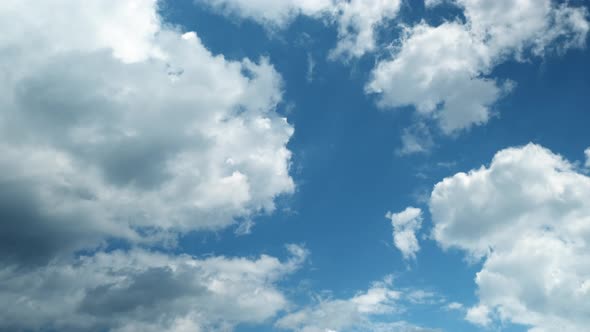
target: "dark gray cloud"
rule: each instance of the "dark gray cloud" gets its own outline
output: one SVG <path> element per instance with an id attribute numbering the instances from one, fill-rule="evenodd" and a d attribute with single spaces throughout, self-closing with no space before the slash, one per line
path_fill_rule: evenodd
<path id="1" fill-rule="evenodd" d="M 6 267 L 0 267 L 0 277 L 3 281 L 0 287 L 0 328 L 14 331 L 25 330 L 54 329 L 60 331 L 174 331 L 188 325 L 191 331 L 214 331 L 218 327 L 230 327 L 240 323 L 260 323 L 272 317 L 287 306 L 287 301 L 276 285 L 279 280 L 298 269 L 305 259 L 307 253 L 302 247 L 290 246 L 291 257 L 284 262 L 269 256 L 248 259 L 242 258 L 216 257 L 200 259 L 182 255 L 176 256 L 138 250 L 126 252 L 116 251 L 109 253 L 100 252 L 90 256 L 83 256 L 74 260 L 50 263 L 45 266 L 25 270 Z"/>
<path id="2" fill-rule="evenodd" d="M 290 153 L 286 147 L 294 129 L 274 111 L 281 98 L 282 80 L 266 59 L 235 61 L 213 56 L 194 33 L 184 34 L 160 23 L 156 1 L 147 1 L 138 7 L 94 1 L 86 7 L 57 1 L 38 3 L 24 1 L 0 7 L 0 20 L 5 31 L 0 41 L 0 150 L 0 262 L 24 266 L 45 264 L 54 259 L 63 259 L 82 249 L 94 249 L 104 241 L 114 237 L 132 243 L 149 243 L 174 233 L 198 230 L 217 230 L 233 224 L 235 219 L 273 211 L 275 196 L 294 191 L 294 184 L 289 174 Z M 67 26 L 53 16 L 56 11 L 69 17 Z M 136 232 L 148 228 L 152 232 Z"/>
<path id="3" fill-rule="evenodd" d="M 77 248 L 96 246 L 101 240 L 101 236 L 105 234 L 99 229 L 83 214 L 74 212 L 70 214 L 61 215 L 45 210 L 43 203 L 36 193 L 31 190 L 31 184 L 26 181 L 21 181 L 0 179 L 0 265 L 19 265 L 23 267 L 30 267 L 34 265 L 46 264 L 51 260 L 63 255 L 68 255 Z M 81 193 L 70 193 L 80 200 L 88 200 L 93 199 Z"/>
<path id="4" fill-rule="evenodd" d="M 293 192 L 295 186 L 289 174 L 290 152 L 286 147 L 294 128 L 274 110 L 282 99 L 282 80 L 267 59 L 232 61 L 210 54 L 195 33 L 184 33 L 159 21 L 157 0 L 135 2 L 91 0 L 82 3 L 51 0 L 40 2 L 27 0 L 0 4 L 0 133 L 0 327 L 0 331 L 173 331 L 183 329 L 194 331 L 227 329 L 241 322 L 258 323 L 271 318 L 288 303 L 276 286 L 277 280 L 297 269 L 305 255 L 296 254 L 284 263 L 269 255 L 255 259 L 216 257 L 198 259 L 186 256 L 161 254 L 138 250 L 168 240 L 183 232 L 221 229 L 234 224 L 234 220 L 273 211 L 275 196 Z M 130 252 L 104 252 L 112 239 L 124 245 Z"/>
<path id="5" fill-rule="evenodd" d="M 113 317 L 121 315 L 127 315 L 132 312 L 142 311 L 154 314 L 154 311 L 158 311 L 162 303 L 171 301 L 190 294 L 191 297 L 195 297 L 206 292 L 206 289 L 202 287 L 194 287 L 190 284 L 187 284 L 186 280 L 190 280 L 189 276 L 183 275 L 177 275 L 168 267 L 157 267 L 155 268 L 150 268 L 136 275 L 130 280 L 128 285 L 119 285 L 115 283 L 111 284 L 100 285 L 87 291 L 80 305 L 80 312 L 94 316 L 109 317 Z"/>

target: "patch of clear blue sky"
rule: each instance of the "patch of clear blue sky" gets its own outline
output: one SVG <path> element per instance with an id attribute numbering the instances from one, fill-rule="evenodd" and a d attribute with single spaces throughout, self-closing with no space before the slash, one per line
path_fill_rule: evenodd
<path id="1" fill-rule="evenodd" d="M 444 252 L 428 239 L 422 241 L 417 261 L 407 264 L 392 246 L 391 226 L 384 216 L 387 211 L 400 211 L 410 204 L 426 209 L 425 224 L 420 235 L 428 235 L 431 225 L 427 208 L 419 198 L 429 193 L 433 185 L 445 177 L 489 163 L 495 152 L 506 147 L 536 142 L 573 161 L 583 159 L 583 151 L 590 143 L 590 51 L 573 49 L 563 56 L 551 55 L 543 59 L 535 58 L 523 63 L 511 61 L 498 66 L 490 75 L 502 80 L 510 79 L 516 82 L 517 88 L 493 107 L 500 114 L 486 125 L 474 128 L 454 138 L 436 137 L 436 146 L 431 153 L 399 157 L 394 152 L 400 145 L 401 131 L 412 123 L 412 112 L 406 109 L 384 111 L 376 109 L 373 98 L 364 94 L 363 87 L 376 60 L 373 54 L 347 64 L 327 60 L 328 51 L 336 44 L 336 31 L 319 21 L 300 17 L 287 28 L 271 35 L 260 26 L 249 21 L 231 20 L 184 1 L 169 1 L 162 11 L 167 21 L 195 31 L 209 50 L 232 59 L 268 57 L 285 81 L 284 103 L 280 109 L 295 127 L 295 135 L 288 146 L 294 154 L 292 174 L 299 188 L 294 195 L 279 199 L 278 209 L 273 215 L 258 217 L 252 235 L 235 236 L 232 229 L 216 233 L 193 233 L 181 239 L 181 250 L 195 255 L 214 254 L 255 256 L 262 253 L 285 256 L 284 243 L 304 243 L 311 252 L 310 261 L 302 270 L 284 282 L 285 291 L 298 303 L 309 302 L 308 292 L 332 291 L 335 297 L 349 297 L 389 274 L 396 275 L 395 287 L 422 289 L 436 292 L 450 300 L 472 305 L 477 301 L 474 277 L 480 266 L 466 264 L 462 253 L 456 251 Z M 436 306 L 416 306 L 391 318 L 455 332 L 478 330 L 463 321 L 461 313 L 445 311 Z M 424 18 L 433 25 L 461 14 L 449 7 L 427 13 L 421 4 L 413 1 L 402 10 L 402 22 L 411 23 Z M 394 24 L 380 33 L 383 41 L 392 40 L 399 32 Z M 307 81 L 308 53 L 315 59 L 314 81 Z M 271 331 L 273 327 L 241 326 L 240 331 Z M 503 327 L 502 331 L 522 331 L 523 327 Z M 417 177 L 419 171 L 427 177 Z"/>

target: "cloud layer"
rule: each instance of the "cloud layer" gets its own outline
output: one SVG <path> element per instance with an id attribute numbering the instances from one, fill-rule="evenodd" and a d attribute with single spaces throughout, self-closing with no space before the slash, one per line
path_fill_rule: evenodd
<path id="1" fill-rule="evenodd" d="M 283 262 L 274 257 L 264 255 L 253 259 L 224 257 L 220 256 L 200 259 L 185 255 L 173 256 L 141 250 L 127 252 L 117 251 L 81 257 L 73 262 L 62 263 L 54 262 L 43 267 L 25 271 L 4 267 L 0 271 L 3 282 L 0 292 L 0 330 L 28 330 L 91 331 L 226 331 L 240 323 L 262 323 L 287 307 L 288 301 L 276 285 L 280 279 L 298 269 L 307 256 L 307 250 L 293 245 L 288 247 L 292 257 Z"/>
<path id="2" fill-rule="evenodd" d="M 315 304 L 311 304 L 297 310 L 288 313 L 275 322 L 275 326 L 282 330 L 305 332 L 360 331 L 391 332 L 434 332 L 438 331 L 417 326 L 401 321 L 391 322 L 390 316 L 402 310 L 401 300 L 408 298 L 412 301 L 412 295 L 393 288 L 393 280 L 390 276 L 381 281 L 375 282 L 365 291 L 357 292 L 354 296 L 347 298 L 319 298 Z"/>

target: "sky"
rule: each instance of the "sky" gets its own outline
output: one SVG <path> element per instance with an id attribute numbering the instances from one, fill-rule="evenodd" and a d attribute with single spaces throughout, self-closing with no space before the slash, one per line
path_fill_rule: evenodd
<path id="1" fill-rule="evenodd" d="M 239 332 L 258 331 L 340 332 L 585 331 L 590 322 L 590 53 L 587 47 L 590 24 L 590 3 L 586 0 L 168 0 L 6 1 L 0 2 L 0 268 L 0 331 L 101 331 Z"/>

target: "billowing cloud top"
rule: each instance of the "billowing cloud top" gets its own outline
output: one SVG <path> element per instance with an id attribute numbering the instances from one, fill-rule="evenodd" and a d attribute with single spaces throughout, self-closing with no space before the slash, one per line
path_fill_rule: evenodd
<path id="1" fill-rule="evenodd" d="M 133 241 L 149 241 L 144 234 L 163 237 L 162 232 L 222 228 L 234 223 L 234 218 L 273 211 L 275 196 L 294 191 L 294 184 L 288 172 L 291 154 L 286 147 L 294 128 L 274 111 L 281 100 L 281 79 L 267 59 L 234 61 L 210 54 L 194 32 L 184 33 L 160 23 L 156 1 L 91 1 L 80 3 L 61 1 L 28 2 L 24 1 L 4 1 L 0 7 L 3 35 L 0 39 L 2 75 L 0 127 L 0 174 L 3 185 L 0 190 L 1 220 L 14 220 L 16 211 L 29 211 L 19 222 L 2 223 L 2 257 L 22 260 L 53 254 L 57 251 L 92 247 L 105 237 L 122 238 Z M 19 246 L 26 241 L 31 246 Z"/>
<path id="2" fill-rule="evenodd" d="M 414 106 L 420 115 L 437 121 L 442 132 L 448 134 L 486 123 L 492 114 L 492 107 L 496 100 L 509 91 L 513 85 L 511 81 L 500 82 L 487 76 L 494 67 L 509 58 L 522 59 L 529 53 L 540 56 L 552 51 L 563 52 L 569 48 L 584 46 L 590 26 L 587 19 L 588 13 L 584 7 L 570 7 L 566 4 L 559 5 L 550 0 L 498 1 L 470 0 L 459 0 L 451 2 L 463 9 L 466 22 L 448 21 L 434 27 L 424 22 L 405 28 L 399 46 L 390 59 L 381 60 L 374 69 L 365 90 L 378 96 L 378 104 L 384 107 Z"/>
<path id="3" fill-rule="evenodd" d="M 590 303 L 587 299 L 590 294 L 590 199 L 590 178 L 576 171 L 575 165 L 539 145 L 530 144 L 523 147 L 506 149 L 497 153 L 489 166 L 463 173 L 459 173 L 438 183 L 433 190 L 429 204 L 434 224 L 433 236 L 443 248 L 459 248 L 467 252 L 472 258 L 484 258 L 483 269 L 477 274 L 476 281 L 479 288 L 480 305 L 470 309 L 467 318 L 474 322 L 485 325 L 490 323 L 493 317 L 535 327 L 534 331 L 583 331 L 589 324 Z"/>

